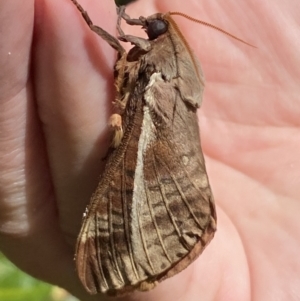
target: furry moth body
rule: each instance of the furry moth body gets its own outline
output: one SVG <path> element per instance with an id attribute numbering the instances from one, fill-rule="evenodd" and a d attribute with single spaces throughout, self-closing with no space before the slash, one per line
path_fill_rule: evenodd
<path id="1" fill-rule="evenodd" d="M 115 134 L 105 167 L 97 188 L 90 201 L 77 242 L 76 262 L 79 278 L 88 292 L 92 294 L 100 292 L 112 295 L 120 295 L 135 290 L 150 290 L 159 282 L 180 272 L 196 259 L 213 237 L 216 230 L 216 215 L 214 202 L 207 175 L 200 143 L 198 124 L 196 113 L 201 104 L 204 85 L 204 80 L 201 68 L 176 24 L 169 14 L 156 14 L 146 18 L 132 19 L 126 14 L 123 8 L 119 9 L 118 29 L 121 40 L 134 44 L 133 48 L 127 53 L 116 39 L 101 28 L 94 25 L 87 14 L 75 0 L 71 0 L 79 9 L 90 28 L 110 44 L 118 53 L 118 59 L 115 66 L 117 96 L 115 102 L 116 112 L 111 119 Z M 120 26 L 121 17 L 130 25 L 141 25 L 147 32 L 149 40 L 124 34 Z"/>

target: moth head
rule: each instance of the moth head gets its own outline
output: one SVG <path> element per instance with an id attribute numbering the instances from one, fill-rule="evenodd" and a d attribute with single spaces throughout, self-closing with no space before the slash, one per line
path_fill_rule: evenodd
<path id="1" fill-rule="evenodd" d="M 142 17 L 140 17 L 140 21 L 141 20 L 143 24 L 143 28 L 144 28 L 148 36 L 149 40 L 153 40 L 157 38 L 161 35 L 167 32 L 168 30 L 169 25 L 163 14 L 158 13 L 150 16 L 146 18 Z"/>
<path id="2" fill-rule="evenodd" d="M 148 36 L 149 40 L 155 40 L 160 36 L 168 31 L 170 25 L 174 27 L 178 34 L 179 29 L 176 24 L 172 17 L 173 15 L 181 16 L 189 20 L 209 27 L 225 34 L 234 39 L 254 48 L 257 47 L 241 39 L 222 29 L 216 26 L 204 21 L 190 17 L 190 16 L 180 12 L 175 11 L 173 12 L 169 12 L 165 14 L 159 13 L 150 16 L 146 18 L 141 16 L 139 19 L 140 24 L 144 28 Z"/>

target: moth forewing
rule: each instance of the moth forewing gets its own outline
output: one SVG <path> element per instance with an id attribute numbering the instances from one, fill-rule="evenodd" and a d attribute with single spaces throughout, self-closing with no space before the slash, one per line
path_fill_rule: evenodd
<path id="1" fill-rule="evenodd" d="M 116 131 L 103 174 L 88 207 L 77 242 L 76 261 L 78 275 L 88 292 L 93 294 L 99 292 L 115 295 L 119 295 L 135 290 L 150 290 L 159 282 L 180 272 L 198 257 L 212 238 L 216 229 L 216 215 L 213 197 L 210 188 L 200 144 L 199 131 L 196 112 L 201 103 L 204 84 L 202 71 L 183 36 L 169 14 L 156 14 L 147 18 L 131 19 L 121 7 L 119 14 L 129 25 L 143 25 L 150 39 L 125 35 L 118 24 L 120 39 L 136 45 L 126 54 L 120 47 L 118 40 L 108 35 L 101 29 L 101 36 L 120 53 L 115 67 L 116 75 L 115 82 L 117 93 L 115 104 L 116 111 L 111 119 L 111 124 Z M 98 33 L 98 29 L 92 23 L 87 14 L 76 1 L 72 0 L 80 11 L 91 29 Z"/>

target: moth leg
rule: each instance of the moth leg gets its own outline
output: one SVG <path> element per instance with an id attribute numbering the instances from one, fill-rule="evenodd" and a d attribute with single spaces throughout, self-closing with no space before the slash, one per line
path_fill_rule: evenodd
<path id="1" fill-rule="evenodd" d="M 125 52 L 125 50 L 121 45 L 117 39 L 104 30 L 98 26 L 94 25 L 90 18 L 88 14 L 76 0 L 71 0 L 77 8 L 81 13 L 88 26 L 90 27 L 90 29 L 96 33 L 102 38 L 113 48 L 121 55 Z"/>
<path id="2" fill-rule="evenodd" d="M 123 41 L 124 42 L 129 42 L 134 45 L 143 50 L 146 52 L 149 52 L 151 49 L 151 43 L 149 40 L 142 38 L 130 35 L 125 35 L 123 36 L 119 36 L 119 40 Z"/>
<path id="3" fill-rule="evenodd" d="M 130 18 L 130 16 L 125 13 L 125 6 L 121 6 L 117 9 L 118 17 L 119 15 L 118 22 L 118 26 L 120 23 L 121 19 L 123 19 L 125 20 L 127 24 L 132 25 L 144 26 L 145 24 L 145 23 L 144 19 L 134 19 Z"/>
<path id="4" fill-rule="evenodd" d="M 109 125 L 113 132 L 113 136 L 111 144 L 111 147 L 116 148 L 119 146 L 123 137 L 122 120 L 122 119 L 121 115 L 117 114 L 112 114 L 109 120 Z"/>
<path id="5" fill-rule="evenodd" d="M 117 28 L 119 35 L 118 39 L 124 42 L 129 42 L 134 45 L 147 52 L 151 50 L 151 44 L 149 40 L 131 35 L 126 35 L 121 28 L 120 23 L 119 25 L 118 23 Z"/>
<path id="6" fill-rule="evenodd" d="M 126 35 L 123 31 L 121 27 L 121 19 L 125 20 L 127 24 L 132 25 L 138 25 L 143 26 L 145 22 L 141 19 L 131 19 L 125 12 L 125 6 L 121 6 L 118 10 L 118 14 L 117 29 L 119 35 L 118 39 L 124 42 L 129 42 L 134 45 L 146 51 L 147 52 L 151 50 L 151 43 L 146 39 L 130 35 Z"/>

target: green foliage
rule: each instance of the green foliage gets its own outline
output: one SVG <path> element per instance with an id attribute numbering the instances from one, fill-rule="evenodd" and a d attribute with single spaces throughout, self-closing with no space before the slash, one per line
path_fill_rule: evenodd
<path id="1" fill-rule="evenodd" d="M 0 300 L 3 301 L 73 301 L 77 300 L 59 288 L 52 286 L 41 281 L 37 280 L 21 271 L 17 268 L 8 260 L 0 253 Z"/>

